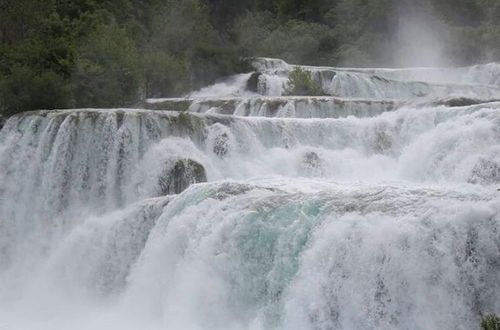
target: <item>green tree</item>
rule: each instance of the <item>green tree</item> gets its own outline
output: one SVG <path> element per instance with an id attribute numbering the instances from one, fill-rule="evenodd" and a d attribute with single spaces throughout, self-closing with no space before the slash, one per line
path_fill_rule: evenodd
<path id="1" fill-rule="evenodd" d="M 283 20 L 291 19 L 295 19 L 312 22 L 320 22 L 322 17 L 323 11 L 326 4 L 324 0 L 277 0 L 276 3 L 279 18 Z"/>
<path id="2" fill-rule="evenodd" d="M 190 69 L 189 64 L 185 57 L 174 56 L 163 52 L 151 52 L 145 54 L 144 61 L 146 83 L 145 84 L 147 97 L 160 97 L 179 96 L 188 92 L 191 90 Z"/>
<path id="3" fill-rule="evenodd" d="M 267 39 L 271 33 L 277 26 L 277 22 L 272 13 L 267 11 L 263 12 L 258 12 L 248 11 L 236 21 L 231 32 L 237 45 L 240 47 L 241 53 L 244 56 L 270 56 L 263 48 L 263 40 Z"/>
<path id="4" fill-rule="evenodd" d="M 162 51 L 170 54 L 188 56 L 192 53 L 193 49 L 201 45 L 208 45 L 216 42 L 216 34 L 210 22 L 210 14 L 208 6 L 203 2 L 199 0 L 167 0 L 165 3 L 157 8 L 151 23 L 151 40 L 150 45 L 152 49 Z"/>
<path id="5" fill-rule="evenodd" d="M 40 73 L 33 71 L 30 67 L 22 66 L 17 66 L 12 69 L 11 74 L 0 80 L 0 109 L 3 115 L 11 115 L 21 111 L 41 109 L 46 109 L 67 108 L 70 104 L 70 92 L 66 81 L 63 77 L 52 71 L 44 71 Z"/>
<path id="6" fill-rule="evenodd" d="M 361 0 L 339 0 L 334 7 L 325 15 L 330 25 L 334 27 L 334 33 L 337 39 L 338 45 L 338 57 L 340 64 L 345 65 L 388 65 L 392 62 L 391 53 L 386 50 L 392 49 L 391 41 L 394 40 L 394 35 L 397 31 L 398 21 L 397 4 L 394 0 L 381 0 L 376 2 Z"/>
<path id="7" fill-rule="evenodd" d="M 101 25 L 84 40 L 79 48 L 72 79 L 72 88 L 74 100 L 76 107 L 112 107 L 132 105 L 139 101 L 143 77 L 141 67 L 141 59 L 133 41 L 128 36 L 123 28 L 119 27 L 115 20 Z"/>
<path id="8" fill-rule="evenodd" d="M 262 41 L 262 52 L 268 56 L 281 58 L 291 63 L 315 65 L 321 64 L 326 65 L 333 65 L 336 61 L 335 53 L 337 45 L 334 33 L 328 26 L 317 23 L 311 23 L 295 20 L 291 20 L 272 31 L 266 39 Z"/>

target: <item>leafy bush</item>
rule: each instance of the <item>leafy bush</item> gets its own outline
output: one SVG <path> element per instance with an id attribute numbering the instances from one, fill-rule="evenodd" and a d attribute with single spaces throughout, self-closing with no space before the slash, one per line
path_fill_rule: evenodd
<path id="1" fill-rule="evenodd" d="M 500 317 L 499 317 L 495 315 L 486 315 L 482 320 L 481 324 L 481 328 L 484 330 L 500 330 Z"/>
<path id="2" fill-rule="evenodd" d="M 319 84 L 312 79 L 311 72 L 305 70 L 300 67 L 296 67 L 290 74 L 287 84 L 285 88 L 285 94 L 288 95 L 314 96 L 321 96 L 326 94 L 323 90 Z"/>
<path id="3" fill-rule="evenodd" d="M 10 74 L 0 80 L 0 107 L 2 114 L 9 115 L 22 111 L 40 109 L 46 109 L 65 108 L 70 105 L 70 93 L 67 82 L 63 77 L 52 71 L 46 71 L 39 73 L 28 67 L 24 66 L 17 66 L 12 69 Z"/>
<path id="4" fill-rule="evenodd" d="M 193 53 L 190 57 L 190 64 L 192 77 L 193 79 L 192 84 L 194 88 L 199 88 L 215 82 L 219 78 L 244 71 L 245 67 L 243 62 L 238 55 L 235 48 L 231 47 L 225 47 L 218 45 L 207 45 L 196 47 L 193 51 Z"/>
<path id="5" fill-rule="evenodd" d="M 322 14 L 321 12 L 327 1 L 321 0 L 277 0 L 276 4 L 278 12 L 278 16 L 283 20 L 292 18 L 293 19 L 298 19 L 306 21 L 320 21 Z"/>
<path id="6" fill-rule="evenodd" d="M 142 83 L 141 60 L 134 43 L 127 35 L 125 30 L 119 27 L 116 22 L 112 21 L 101 25 L 84 40 L 76 59 L 76 67 L 72 77 L 73 81 L 73 94 L 76 107 L 111 107 L 132 105 L 140 100 L 140 90 Z"/>
<path id="7" fill-rule="evenodd" d="M 153 84 L 152 78 L 161 83 L 169 85 L 166 96 L 179 95 L 188 91 L 187 89 L 192 88 L 196 89 L 212 83 L 217 79 L 240 71 L 240 55 L 235 47 L 217 34 L 211 22 L 210 9 L 205 1 L 199 0 L 166 0 L 158 9 L 153 17 L 151 24 L 151 35 L 148 47 L 156 59 L 168 62 L 169 77 L 160 79 L 159 74 L 154 73 L 151 67 L 145 68 L 149 84 L 147 88 L 150 92 Z M 176 85 L 168 82 L 176 81 Z M 153 94 L 160 93 L 156 89 Z M 164 74 L 166 70 L 160 69 Z M 173 67 L 178 64 L 178 68 Z"/>
<path id="8" fill-rule="evenodd" d="M 190 68 L 186 59 L 182 57 L 174 56 L 161 52 L 146 53 L 144 58 L 145 74 L 145 79 L 146 97 L 161 97 L 180 96 L 190 91 L 191 89 L 190 72 Z"/>
<path id="9" fill-rule="evenodd" d="M 336 40 L 332 29 L 325 25 L 316 23 L 310 23 L 296 20 L 292 20 L 281 25 L 270 33 L 268 37 L 262 41 L 261 52 L 267 56 L 281 58 L 290 63 L 317 65 L 332 65 L 336 63 L 335 51 L 337 46 Z"/>
<path id="10" fill-rule="evenodd" d="M 159 6 L 152 18 L 151 25 L 151 44 L 155 49 L 175 55 L 185 55 L 200 45 L 205 45 L 214 43 L 215 39 L 215 32 L 210 22 L 209 9 L 204 1 L 196 0 L 166 0 L 163 5 Z"/>
<path id="11" fill-rule="evenodd" d="M 270 12 L 248 12 L 234 23 L 235 24 L 231 32 L 234 36 L 234 39 L 241 49 L 243 56 L 269 56 L 263 48 L 263 40 L 267 39 L 277 24 L 275 20 Z"/>

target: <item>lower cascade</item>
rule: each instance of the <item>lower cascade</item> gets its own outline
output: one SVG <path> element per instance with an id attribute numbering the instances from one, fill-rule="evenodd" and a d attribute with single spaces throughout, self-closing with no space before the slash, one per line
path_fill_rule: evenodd
<path id="1" fill-rule="evenodd" d="M 426 81 L 426 70 L 343 69 L 305 67 L 332 95 L 322 96 L 292 96 L 258 93 L 266 82 L 283 81 L 291 68 L 286 62 L 270 59 L 256 59 L 255 73 L 229 78 L 245 91 L 236 95 L 209 95 L 214 85 L 182 99 L 147 100 L 146 109 L 82 109 L 26 112 L 9 117 L 0 132 L 0 329 L 94 329 L 251 330 L 478 329 L 482 315 L 500 313 L 500 112 L 499 89 L 485 66 L 438 71 L 457 83 Z"/>

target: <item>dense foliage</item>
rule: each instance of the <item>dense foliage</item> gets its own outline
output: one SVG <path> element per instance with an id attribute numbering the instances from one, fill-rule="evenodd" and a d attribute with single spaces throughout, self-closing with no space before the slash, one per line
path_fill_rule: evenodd
<path id="1" fill-rule="evenodd" d="M 401 61 L 408 54 L 424 57 L 423 44 L 428 44 L 431 52 L 439 45 L 441 58 L 445 58 L 450 65 L 500 60 L 500 1 L 496 0 L 284 0 L 147 0 L 143 1 L 121 0 L 0 0 L 0 111 L 6 115 L 25 110 L 43 108 L 128 106 L 136 104 L 145 97 L 178 96 L 209 83 L 222 76 L 246 70 L 239 58 L 247 56 L 279 57 L 293 63 L 331 65 L 400 65 L 413 63 Z M 430 30 L 421 30 L 422 25 Z"/>
<path id="2" fill-rule="evenodd" d="M 483 318 L 481 322 L 481 328 L 484 330 L 500 330 L 500 317 L 499 317 L 495 315 L 488 315 Z"/>
<path id="3" fill-rule="evenodd" d="M 321 96 L 326 95 L 321 86 L 317 82 L 312 79 L 312 75 L 310 71 L 307 71 L 299 67 L 297 67 L 290 73 L 287 84 L 285 87 L 285 95 L 302 96 Z"/>

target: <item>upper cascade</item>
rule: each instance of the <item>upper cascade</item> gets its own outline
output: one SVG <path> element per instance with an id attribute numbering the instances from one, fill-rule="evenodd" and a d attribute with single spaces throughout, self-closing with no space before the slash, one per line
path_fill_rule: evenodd
<path id="1" fill-rule="evenodd" d="M 277 84 L 285 84 L 291 71 L 299 67 L 311 73 L 312 79 L 321 86 L 326 93 L 333 96 L 342 97 L 372 98 L 381 99 L 394 98 L 392 99 L 437 98 L 452 96 L 477 97 L 483 99 L 500 97 L 500 64 L 494 63 L 456 68 L 413 68 L 405 69 L 318 67 L 286 64 L 282 59 L 256 58 L 250 61 L 254 69 L 261 74 L 260 81 L 261 86 L 260 93 L 266 95 L 272 95 L 285 92 L 283 88 L 279 89 Z"/>
<path id="2" fill-rule="evenodd" d="M 364 117 L 387 111 L 391 111 L 405 104 L 426 104 L 432 102 L 447 103 L 442 100 L 455 99 L 472 99 L 477 103 L 500 100 L 500 64 L 493 63 L 468 67 L 452 68 L 418 68 L 400 69 L 321 67 L 292 65 L 280 59 L 264 58 L 246 59 L 256 71 L 226 78 L 212 85 L 191 93 L 182 98 L 172 99 L 149 99 L 146 103 L 146 108 L 181 111 L 206 112 L 244 116 L 286 117 L 311 118 L 334 118 L 351 116 Z M 309 95 L 294 95 L 288 88 L 290 74 L 298 67 L 310 74 L 311 83 L 317 85 L 324 95 L 320 97 Z"/>
<path id="3" fill-rule="evenodd" d="M 264 58 L 254 58 L 249 60 L 252 67 L 258 72 L 268 74 L 286 74 L 298 67 L 302 68 L 311 72 L 326 74 L 342 72 L 346 72 L 378 76 L 382 78 L 393 79 L 399 81 L 417 81 L 438 84 L 476 84 L 500 87 L 500 63 L 492 63 L 462 67 L 449 67 L 445 68 L 433 67 L 397 68 L 360 68 L 338 67 L 323 67 L 303 65 L 295 65 L 289 64 L 280 59 Z"/>

